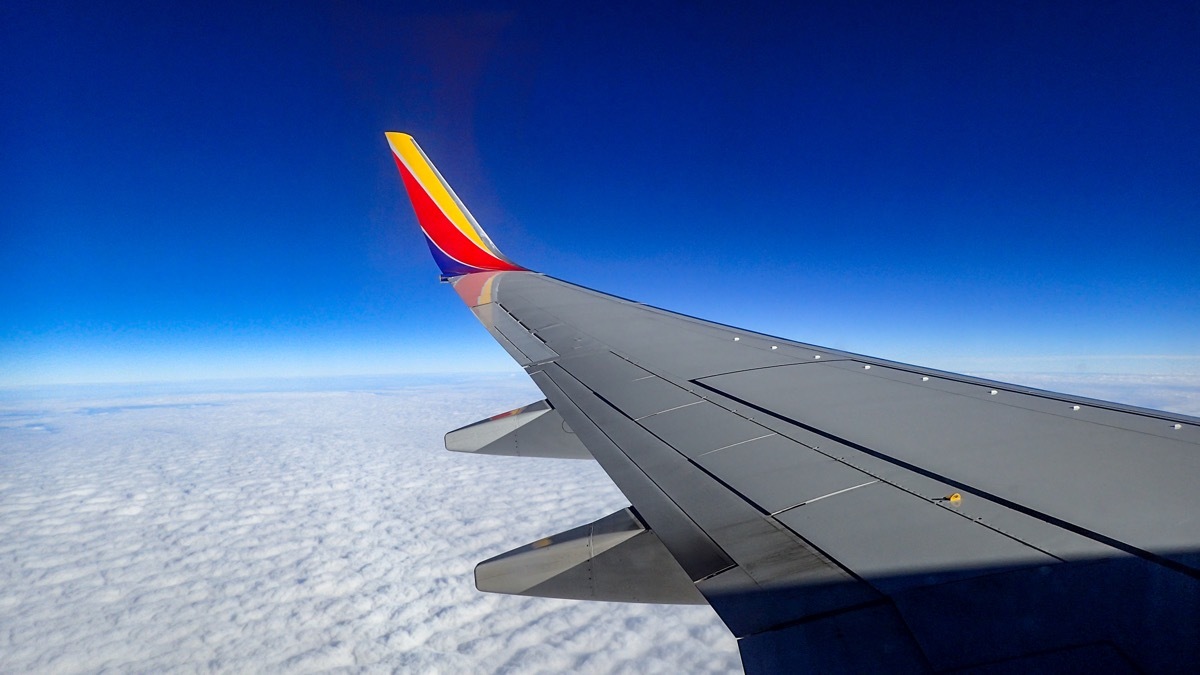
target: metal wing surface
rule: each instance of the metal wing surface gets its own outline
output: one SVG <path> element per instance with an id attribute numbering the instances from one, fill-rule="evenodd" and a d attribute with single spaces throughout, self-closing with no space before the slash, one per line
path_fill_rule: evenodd
<path id="1" fill-rule="evenodd" d="M 546 395 L 546 404 L 450 433 L 458 449 L 543 456 L 595 457 L 634 508 L 487 561 L 476 571 L 480 588 L 525 594 L 635 601 L 708 602 L 737 637 L 747 672 L 893 672 L 1118 670 L 1168 672 L 1196 667 L 1200 652 L 1200 419 L 941 372 L 753 333 L 616 298 L 516 267 L 483 236 L 480 252 L 494 251 L 493 267 L 442 269 L 461 298 Z M 402 173 L 415 158 L 404 137 L 388 136 Z"/>

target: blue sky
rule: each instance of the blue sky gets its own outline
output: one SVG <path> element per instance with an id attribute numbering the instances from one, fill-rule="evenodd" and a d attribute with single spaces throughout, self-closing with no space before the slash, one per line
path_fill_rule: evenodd
<path id="1" fill-rule="evenodd" d="M 0 201 L 0 384 L 516 369 L 437 279 L 381 132 L 411 132 L 506 254 L 529 268 L 659 306 L 796 339 L 939 367 L 968 370 L 1200 371 L 1200 11 L 1194 3 L 833 3 L 795 7 L 755 4 L 735 10 L 708 3 L 639 3 L 636 9 L 561 10 L 556 4 L 290 3 L 267 9 L 237 3 L 96 5 L 48 2 L 0 9 L 4 200 Z"/>

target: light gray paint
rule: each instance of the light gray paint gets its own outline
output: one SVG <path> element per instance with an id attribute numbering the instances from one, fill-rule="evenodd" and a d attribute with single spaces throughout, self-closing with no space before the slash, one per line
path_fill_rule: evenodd
<path id="1" fill-rule="evenodd" d="M 699 456 L 697 460 L 702 466 L 716 474 L 768 513 L 773 513 L 874 479 L 874 477 L 784 437 L 776 435 Z"/>
<path id="2" fill-rule="evenodd" d="M 708 401 L 697 401 L 692 404 L 671 409 L 639 420 L 640 424 L 687 456 L 694 459 L 700 455 L 767 435 L 770 431 Z"/>

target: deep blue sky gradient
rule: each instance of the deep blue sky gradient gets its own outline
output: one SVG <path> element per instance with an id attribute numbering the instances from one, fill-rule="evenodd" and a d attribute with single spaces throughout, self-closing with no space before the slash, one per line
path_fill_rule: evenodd
<path id="1" fill-rule="evenodd" d="M 0 219 L 0 384 L 516 368 L 437 279 L 381 132 L 411 132 L 506 254 L 528 267 L 626 297 L 787 337 L 945 368 L 978 370 L 1200 370 L 1200 7 L 1194 3 L 853 2 L 780 4 L 648 3 L 581 11 L 550 4 L 289 3 L 266 9 L 239 4 L 97 3 L 9 3 L 0 12 L 3 104 Z"/>

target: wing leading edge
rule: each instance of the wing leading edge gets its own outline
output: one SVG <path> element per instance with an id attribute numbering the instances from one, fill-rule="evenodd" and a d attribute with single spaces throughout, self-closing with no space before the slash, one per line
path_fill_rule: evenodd
<path id="1" fill-rule="evenodd" d="M 689 590 L 647 595 L 645 577 L 689 581 L 738 638 L 745 670 L 1048 671 L 1087 667 L 1169 672 L 1200 662 L 1200 438 L 1199 419 L 936 371 L 753 333 L 633 303 L 525 270 L 501 255 L 410 137 L 387 135 L 433 255 L 459 295 L 547 396 L 518 434 L 511 420 L 486 438 L 496 452 L 550 456 L 592 456 L 606 471 L 636 509 L 543 541 L 555 556 L 521 548 L 479 566 L 480 588 L 558 597 L 688 602 Z M 605 532 L 606 549 L 588 552 L 584 528 Z M 579 585 L 596 578 L 606 578 L 602 588 Z"/>

